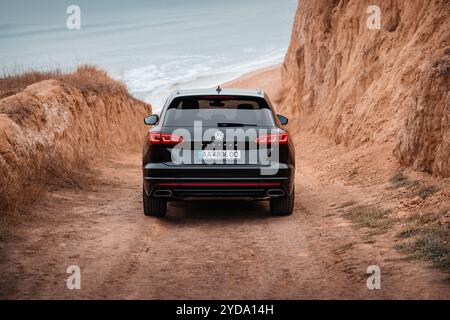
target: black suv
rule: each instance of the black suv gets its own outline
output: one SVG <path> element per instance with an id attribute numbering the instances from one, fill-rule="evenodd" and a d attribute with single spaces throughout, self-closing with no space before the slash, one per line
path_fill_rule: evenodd
<path id="1" fill-rule="evenodd" d="M 271 215 L 288 215 L 293 212 L 294 198 L 295 151 L 287 130 L 281 127 L 289 122 L 286 117 L 274 114 L 271 104 L 266 94 L 260 90 L 224 89 L 214 89 L 179 91 L 170 96 L 163 107 L 160 117 L 154 114 L 144 119 L 145 124 L 152 125 L 145 140 L 143 151 L 143 203 L 145 216 L 165 216 L 167 209 L 167 202 L 174 200 L 209 199 L 239 199 L 270 200 Z"/>

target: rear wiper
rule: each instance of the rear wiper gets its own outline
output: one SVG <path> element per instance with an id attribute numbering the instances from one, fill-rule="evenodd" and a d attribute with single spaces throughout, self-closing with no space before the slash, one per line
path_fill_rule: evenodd
<path id="1" fill-rule="evenodd" d="M 256 127 L 258 125 L 254 124 L 237 123 L 229 123 L 226 122 L 222 123 L 217 123 L 218 127 L 237 127 L 252 126 Z"/>

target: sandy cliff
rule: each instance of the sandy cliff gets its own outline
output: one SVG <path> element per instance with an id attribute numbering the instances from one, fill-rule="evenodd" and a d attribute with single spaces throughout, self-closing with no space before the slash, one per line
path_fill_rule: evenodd
<path id="1" fill-rule="evenodd" d="M 381 10 L 381 30 L 369 30 L 367 26 L 369 1 L 355 0 L 311 1 L 300 0 L 294 23 L 290 45 L 282 69 L 282 99 L 279 110 L 292 118 L 291 128 L 298 126 L 321 134 L 351 149 L 363 148 L 367 151 L 370 146 L 382 147 L 386 154 L 394 154 L 400 163 L 439 176 L 450 176 L 450 19 L 450 0 L 406 1 L 376 1 Z"/>
<path id="2" fill-rule="evenodd" d="M 143 117 L 150 113 L 150 106 L 131 97 L 120 83 L 116 83 L 102 72 L 92 68 L 83 68 L 71 75 L 65 76 L 58 80 L 52 79 L 37 82 L 14 94 L 8 96 L 0 100 L 0 204 L 3 209 L 32 200 L 36 193 L 47 185 L 50 179 L 57 180 L 77 186 L 80 182 L 77 178 L 77 173 L 85 174 L 89 166 L 89 161 L 103 154 L 111 154 L 117 151 L 139 148 L 143 140 L 144 132 Z M 15 82 L 11 78 L 4 81 Z"/>

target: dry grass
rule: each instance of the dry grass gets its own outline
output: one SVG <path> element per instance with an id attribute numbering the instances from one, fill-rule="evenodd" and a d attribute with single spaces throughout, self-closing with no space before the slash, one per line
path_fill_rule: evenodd
<path id="1" fill-rule="evenodd" d="M 412 180 L 405 175 L 401 172 L 397 172 L 394 176 L 391 177 L 390 182 L 392 186 L 391 188 L 397 189 L 402 187 L 406 188 L 410 190 L 410 197 L 420 196 L 423 200 L 427 198 L 431 195 L 439 191 L 440 189 L 439 187 L 432 185 L 425 185 L 421 182 L 416 180 Z"/>
<path id="2" fill-rule="evenodd" d="M 397 237 L 405 241 L 401 244 L 394 247 L 402 253 L 409 254 L 411 258 L 418 258 L 430 261 L 437 267 L 450 274 L 450 225 L 449 221 L 450 211 L 446 210 L 424 214 L 414 214 L 406 218 L 400 219 L 389 218 L 390 210 L 372 206 L 356 206 L 348 210 L 344 217 L 352 221 L 359 227 L 371 228 L 371 232 L 364 237 L 365 243 L 372 243 L 375 241 L 370 237 L 376 234 L 384 233 L 389 230 L 393 223 L 400 223 L 404 224 L 403 230 L 397 234 Z M 424 192 L 428 195 L 429 189 L 428 191 Z"/>
<path id="3" fill-rule="evenodd" d="M 358 227 L 364 227 L 378 229 L 382 230 L 386 230 L 392 223 L 391 219 L 389 219 L 388 215 L 391 210 L 372 206 L 357 206 L 348 210 L 344 217 L 348 219 L 357 224 Z"/>
<path id="4" fill-rule="evenodd" d="M 0 99 L 13 95 L 23 90 L 30 85 L 45 80 L 55 79 L 71 85 L 84 92 L 90 91 L 99 94 L 107 94 L 120 93 L 128 95 L 128 92 L 124 84 L 109 77 L 106 72 L 90 65 L 80 65 L 74 72 L 68 73 L 64 73 L 60 70 L 49 71 L 45 72 L 35 71 L 29 71 L 18 75 L 14 74 L 4 75 L 0 80 Z"/>
<path id="5" fill-rule="evenodd" d="M 411 186 L 416 182 L 412 180 L 411 180 L 402 172 L 397 172 L 391 177 L 390 182 L 393 186 L 394 188 L 407 187 Z"/>
<path id="6" fill-rule="evenodd" d="M 437 267 L 450 274 L 450 223 L 441 219 L 448 213 L 444 212 L 420 215 L 416 214 L 406 219 L 406 227 L 397 236 L 398 238 L 405 239 L 405 242 L 396 246 L 396 249 L 415 258 L 425 259 L 432 262 Z"/>
<path id="7" fill-rule="evenodd" d="M 440 190 L 438 187 L 434 186 L 423 186 L 418 190 L 417 195 L 418 195 L 423 199 L 427 198 L 428 197 L 434 193 Z"/>
<path id="8" fill-rule="evenodd" d="M 53 152 L 45 153 L 40 153 L 39 158 L 30 159 L 26 164 L 27 170 L 22 170 L 11 172 L 6 172 L 4 176 L 0 180 L 0 210 L 7 212 L 14 213 L 31 214 L 29 207 L 37 200 L 43 197 L 47 191 L 58 188 L 65 187 L 80 189 L 85 189 L 97 181 L 96 176 L 99 174 L 89 167 L 91 155 L 80 153 L 73 154 L 70 158 L 57 150 L 53 150 Z M 27 182 L 20 184 L 11 184 L 10 181 Z M 11 178 L 7 175 L 14 176 Z"/>

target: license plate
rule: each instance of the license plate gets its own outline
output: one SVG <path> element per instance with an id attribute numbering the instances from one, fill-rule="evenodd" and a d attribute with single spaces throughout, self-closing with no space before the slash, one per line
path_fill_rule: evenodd
<path id="1" fill-rule="evenodd" d="M 239 150 L 201 150 L 203 151 L 198 151 L 198 159 L 201 160 L 239 160 L 241 157 L 241 151 Z"/>

